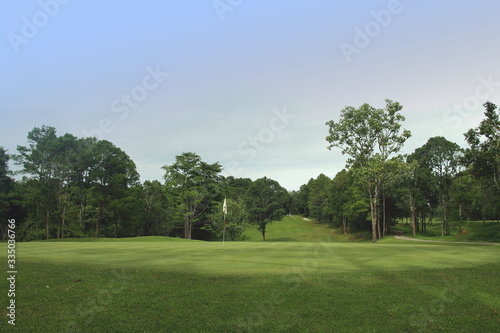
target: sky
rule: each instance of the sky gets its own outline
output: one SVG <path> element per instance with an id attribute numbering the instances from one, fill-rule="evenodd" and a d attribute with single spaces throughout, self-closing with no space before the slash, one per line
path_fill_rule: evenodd
<path id="1" fill-rule="evenodd" d="M 329 1 L 325 0 L 294 1 L 234 0 L 149 1 L 5 0 L 0 6 L 0 144 L 11 154 L 17 153 L 17 145 L 27 145 L 26 135 L 35 127 L 54 126 L 59 136 L 69 132 L 78 137 L 92 136 L 110 141 L 127 153 L 136 164 L 141 180 L 162 180 L 164 173 L 162 166 L 170 164 L 183 152 L 195 152 L 207 163 L 219 162 L 223 167 L 222 175 L 257 179 L 265 176 L 276 180 L 288 190 L 295 190 L 322 173 L 332 178 L 345 167 L 346 158 L 339 149 L 327 150 L 328 120 L 339 121 L 342 108 L 366 104 L 383 109 L 386 98 L 399 102 L 406 120 L 402 126 L 413 133 L 400 153 L 410 153 L 434 136 L 443 136 L 465 148 L 463 133 L 479 124 L 484 115 L 483 102 L 500 103 L 500 45 L 498 41 L 500 2 L 480 0 Z"/>

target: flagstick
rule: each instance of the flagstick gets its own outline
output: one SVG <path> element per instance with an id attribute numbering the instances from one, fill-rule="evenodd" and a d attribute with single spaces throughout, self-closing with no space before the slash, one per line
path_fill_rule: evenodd
<path id="1" fill-rule="evenodd" d="M 223 235 L 223 245 L 224 247 L 225 237 L 225 219 L 227 212 L 227 207 L 226 198 L 224 199 L 223 208 L 224 218 Z"/>
<path id="2" fill-rule="evenodd" d="M 224 247 L 225 235 L 225 213 L 224 216 L 224 220 L 223 235 L 223 245 Z"/>

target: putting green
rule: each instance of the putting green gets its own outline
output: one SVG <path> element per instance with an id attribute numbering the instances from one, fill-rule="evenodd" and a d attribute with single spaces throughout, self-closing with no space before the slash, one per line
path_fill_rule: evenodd
<path id="1" fill-rule="evenodd" d="M 131 239 L 123 239 L 119 241 L 75 242 L 44 242 L 18 243 L 18 261 L 38 263 L 44 262 L 58 264 L 82 264 L 99 267 L 114 268 L 125 267 L 177 272 L 188 272 L 230 274 L 281 273 L 296 270 L 319 273 L 361 271 L 397 270 L 469 267 L 500 262 L 500 248 L 495 246 L 438 244 L 418 243 L 388 239 L 375 244 L 367 243 L 341 243 L 331 242 L 326 236 L 315 242 L 226 242 L 224 246 L 221 242 L 185 241 L 172 241 L 167 238 L 163 241 L 154 237 L 154 241 Z"/>

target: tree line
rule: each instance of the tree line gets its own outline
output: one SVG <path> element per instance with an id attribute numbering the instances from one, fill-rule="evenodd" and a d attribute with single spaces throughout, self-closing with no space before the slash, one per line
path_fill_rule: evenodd
<path id="1" fill-rule="evenodd" d="M 222 166 L 218 163 L 212 164 L 205 162 L 195 153 L 187 152 L 177 156 L 174 163 L 164 166 L 163 183 L 157 180 L 140 183 L 136 165 L 126 153 L 109 141 L 92 138 L 78 138 L 70 134 L 58 136 L 54 127 L 43 126 L 28 133 L 28 146 L 17 146 L 18 154 L 10 155 L 0 146 L 0 217 L 3 221 L 1 231 L 4 239 L 8 219 L 15 219 L 17 228 L 16 236 L 17 240 L 61 239 L 79 237 L 115 237 L 160 236 L 182 237 L 188 239 L 212 240 L 221 238 L 224 218 L 222 211 L 222 201 L 227 197 L 226 235 L 233 240 L 241 236 L 244 229 L 251 224 L 255 224 L 265 240 L 266 225 L 282 219 L 289 211 L 290 194 L 274 180 L 265 177 L 254 181 L 246 178 L 222 177 Z M 22 180 L 14 180 L 8 168 L 10 158 L 21 167 Z"/>
<path id="2" fill-rule="evenodd" d="M 485 116 L 478 126 L 463 134 L 468 147 L 464 149 L 443 137 L 433 137 L 409 155 L 398 154 L 406 140 L 412 135 L 401 126 L 405 118 L 400 113 L 402 106 L 397 102 L 386 100 L 386 108 L 377 110 L 366 103 L 359 108 L 347 107 L 342 110 L 340 120 L 326 122 L 329 128 L 328 149 L 337 148 L 349 156 L 345 168 L 332 179 L 323 174 L 301 186 L 300 190 L 292 193 L 294 206 L 297 212 L 321 221 L 330 223 L 343 229 L 344 234 L 348 234 L 351 228 L 371 230 L 373 242 L 387 235 L 391 226 L 403 218 L 411 223 L 413 236 L 418 231 L 426 232 L 426 226 L 435 219 L 442 221 L 443 233 L 448 234 L 460 232 L 463 222 L 473 220 L 496 220 L 500 219 L 500 123 L 499 110 L 495 104 L 488 102 L 484 104 Z"/>
<path id="3" fill-rule="evenodd" d="M 241 237 L 245 228 L 254 225 L 261 232 L 264 241 L 268 224 L 280 220 L 287 214 L 301 214 L 341 228 L 346 235 L 353 230 L 371 230 L 373 242 L 386 236 L 397 220 L 405 219 L 412 224 L 412 233 L 426 230 L 427 224 L 438 218 L 443 224 L 443 233 L 460 232 L 463 221 L 500 219 L 500 124 L 499 109 L 491 102 L 484 103 L 485 116 L 478 126 L 463 134 L 469 147 L 465 149 L 443 137 L 434 137 L 409 155 L 398 154 L 411 133 L 402 127 L 405 118 L 400 113 L 402 105 L 387 99 L 385 108 L 377 109 L 367 104 L 358 108 L 348 107 L 341 111 L 340 120 L 326 122 L 329 132 L 327 149 L 339 149 L 348 156 L 346 167 L 331 179 L 323 174 L 301 186 L 299 191 L 288 192 L 276 181 L 266 177 L 253 181 L 247 178 L 223 177 L 220 163 L 206 163 L 197 153 L 186 152 L 176 157 L 174 162 L 163 167 L 165 173 L 162 181 L 154 180 L 140 183 L 135 164 L 126 153 L 109 141 L 92 138 L 78 138 L 71 134 L 57 135 L 55 128 L 46 125 L 28 132 L 27 146 L 18 146 L 16 154 L 9 154 L 0 146 L 0 212 L 2 237 L 6 232 L 8 219 L 16 218 L 18 240 L 62 239 L 72 237 L 110 237 L 165 236 L 207 240 L 221 240 L 224 218 L 222 204 L 227 197 L 226 235 L 233 240 Z M 19 166 L 22 179 L 14 180 L 8 168 L 10 158 Z"/>

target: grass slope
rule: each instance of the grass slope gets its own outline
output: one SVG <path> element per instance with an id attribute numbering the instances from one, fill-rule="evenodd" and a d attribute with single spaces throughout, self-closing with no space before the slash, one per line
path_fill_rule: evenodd
<path id="1" fill-rule="evenodd" d="M 292 241 L 306 241 L 315 242 L 326 237 L 331 241 L 341 242 L 345 241 L 347 242 L 356 241 L 371 240 L 371 234 L 365 233 L 358 233 L 354 235 L 343 236 L 341 230 L 333 228 L 325 224 L 305 220 L 300 216 L 287 216 L 282 221 L 270 223 L 266 229 L 266 241 L 283 241 L 287 242 Z M 262 236 L 261 232 L 257 230 L 255 226 L 250 226 L 244 233 L 245 240 L 258 242 L 262 241 Z"/>
<path id="2" fill-rule="evenodd" d="M 499 247 L 439 244 L 416 244 L 389 238 L 374 245 L 368 242 L 337 242 L 333 230 L 310 222 L 302 224 L 298 216 L 273 224 L 275 239 L 303 237 L 306 241 L 228 242 L 222 248 L 222 243 L 180 240 L 160 237 L 114 240 L 17 243 L 18 272 L 16 285 L 17 329 L 24 332 L 298 332 L 403 332 L 423 331 L 492 332 L 500 328 L 500 286 L 497 281 L 500 271 L 500 251 Z M 7 318 L 4 313 L 0 331 L 7 331 Z M 2 279 L 0 290 L 8 291 L 7 281 Z M 6 245 L 1 243 L 0 250 L 6 253 Z M 5 307 L 8 300 L 3 296 Z"/>
<path id="3" fill-rule="evenodd" d="M 427 233 L 417 232 L 416 238 L 421 239 L 432 240 L 455 241 L 484 242 L 500 242 L 500 223 L 496 222 L 487 222 L 485 226 L 483 226 L 483 222 L 467 222 L 462 225 L 462 229 L 463 233 L 459 235 L 450 235 L 442 236 L 441 223 L 436 223 L 427 226 Z M 393 229 L 403 232 L 407 237 L 411 237 L 411 225 L 400 224 Z"/>

